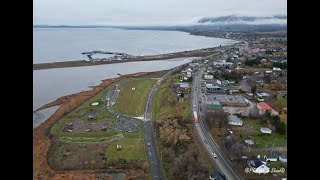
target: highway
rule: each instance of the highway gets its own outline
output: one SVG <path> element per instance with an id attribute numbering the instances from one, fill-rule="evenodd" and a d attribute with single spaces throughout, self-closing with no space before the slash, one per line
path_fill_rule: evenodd
<path id="1" fill-rule="evenodd" d="M 241 180 L 243 179 L 237 172 L 233 170 L 233 168 L 231 164 L 223 154 L 209 133 L 204 121 L 201 116 L 201 112 L 199 110 L 200 105 L 199 101 L 203 102 L 203 100 L 201 100 L 201 85 L 200 87 L 201 80 L 201 76 L 204 70 L 204 66 L 201 66 L 198 71 L 194 73 L 194 76 L 192 86 L 192 112 L 196 111 L 198 115 L 199 121 L 199 123 L 194 123 L 194 127 L 198 135 L 198 138 L 200 138 L 200 141 L 204 147 L 208 152 L 212 161 L 220 172 L 224 174 L 228 180 Z M 217 156 L 217 158 L 214 158 L 213 156 L 214 152 Z"/>

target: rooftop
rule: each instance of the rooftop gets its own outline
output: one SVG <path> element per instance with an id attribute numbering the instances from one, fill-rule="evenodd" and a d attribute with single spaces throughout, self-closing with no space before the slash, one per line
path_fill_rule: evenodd
<path id="1" fill-rule="evenodd" d="M 241 120 L 241 119 L 234 115 L 229 115 L 228 118 L 229 122 L 242 123 L 244 122 Z"/>
<path id="2" fill-rule="evenodd" d="M 211 95 L 206 95 L 206 101 L 211 101 L 228 102 L 245 103 L 246 103 L 246 102 L 242 96 L 240 95 L 215 95 L 209 94 Z"/>
<path id="3" fill-rule="evenodd" d="M 261 107 L 264 111 L 273 109 L 267 104 L 263 102 L 260 102 L 256 104 Z"/>

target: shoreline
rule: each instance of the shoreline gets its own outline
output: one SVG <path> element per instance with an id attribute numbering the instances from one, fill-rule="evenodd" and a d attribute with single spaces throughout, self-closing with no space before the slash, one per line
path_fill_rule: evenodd
<path id="1" fill-rule="evenodd" d="M 131 74 L 121 75 L 120 77 L 108 79 L 104 79 L 99 85 L 95 86 L 92 90 L 84 91 L 78 93 L 72 94 L 58 98 L 55 100 L 42 106 L 33 112 L 43 109 L 49 108 L 55 106 L 60 105 L 58 109 L 54 112 L 52 116 L 35 128 L 33 130 L 33 179 L 46 179 L 50 178 L 59 179 L 79 179 L 83 177 L 89 178 L 96 178 L 100 175 L 98 174 L 108 171 L 108 169 L 104 170 L 84 170 L 80 171 L 76 170 L 68 171 L 57 171 L 51 168 L 48 164 L 46 156 L 47 151 L 49 147 L 52 142 L 52 138 L 50 135 L 50 131 L 51 127 L 65 115 L 71 112 L 83 103 L 87 101 L 93 97 L 111 84 L 123 78 L 135 77 L 140 76 L 150 76 L 154 74 L 160 73 L 164 73 L 169 70 L 162 70 L 164 71 L 148 72 L 139 72 Z M 128 172 L 129 178 L 131 173 L 137 172 L 140 170 L 133 169 L 129 169 Z"/>
<path id="2" fill-rule="evenodd" d="M 128 59 L 124 60 L 99 61 L 88 61 L 84 60 L 66 61 L 59 62 L 43 63 L 33 64 L 33 71 L 36 70 L 52 69 L 57 68 L 77 67 L 88 66 L 103 65 L 108 64 L 123 63 L 127 62 L 144 61 L 166 60 L 170 59 L 186 57 L 205 57 L 216 53 L 221 51 L 224 48 L 235 45 L 233 43 L 232 45 L 228 45 L 216 47 L 206 48 L 187 51 L 170 53 L 164 54 L 155 55 L 137 56 L 129 57 Z"/>

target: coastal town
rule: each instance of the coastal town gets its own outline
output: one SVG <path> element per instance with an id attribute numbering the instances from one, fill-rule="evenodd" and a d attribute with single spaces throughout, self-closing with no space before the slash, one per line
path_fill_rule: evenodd
<path id="1" fill-rule="evenodd" d="M 139 73 L 135 75 L 127 75 L 104 82 L 86 95 L 80 95 L 71 96 L 60 102 L 53 102 L 52 105 L 62 105 L 50 119 L 36 128 L 36 132 L 41 132 L 44 127 L 49 128 L 50 144 L 47 155 L 36 151 L 37 161 L 41 161 L 46 156 L 49 166 L 39 167 L 39 172 L 36 176 L 40 179 L 45 176 L 43 168 L 53 169 L 64 173 L 54 173 L 58 177 L 68 176 L 66 170 L 99 169 L 107 169 L 107 173 L 95 173 L 94 178 L 103 179 L 111 176 L 124 177 L 130 177 L 134 179 L 168 179 L 190 177 L 202 179 L 285 179 L 287 175 L 287 54 L 286 37 L 273 32 L 264 34 L 227 33 L 229 38 L 235 38 L 238 42 L 232 45 L 215 47 L 196 51 L 202 56 L 195 56 L 192 62 L 183 65 L 170 70 L 148 73 Z M 119 60 L 130 55 L 118 53 L 104 52 L 86 52 L 90 63 L 96 61 L 91 56 L 96 53 L 113 54 Z M 193 56 L 196 54 L 185 54 L 181 52 L 174 55 Z M 43 141 L 39 134 L 35 146 Z M 97 61 L 112 61 L 116 60 L 111 58 Z"/>

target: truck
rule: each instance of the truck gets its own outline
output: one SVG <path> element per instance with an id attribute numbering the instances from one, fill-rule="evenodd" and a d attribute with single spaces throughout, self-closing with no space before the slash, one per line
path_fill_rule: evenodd
<path id="1" fill-rule="evenodd" d="M 198 120 L 197 112 L 195 111 L 193 112 L 194 118 L 194 122 L 196 123 L 200 122 Z"/>

